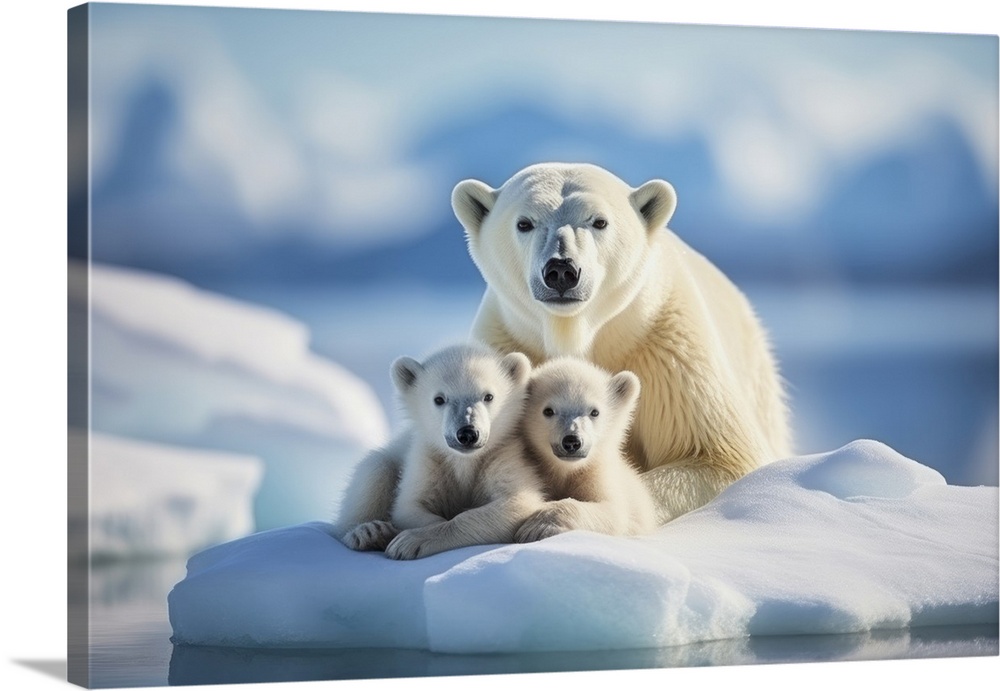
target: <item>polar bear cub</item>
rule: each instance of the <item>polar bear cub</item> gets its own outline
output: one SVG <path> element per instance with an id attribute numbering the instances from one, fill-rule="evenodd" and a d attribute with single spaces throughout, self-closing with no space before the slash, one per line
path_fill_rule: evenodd
<path id="1" fill-rule="evenodd" d="M 516 528 L 543 503 L 540 479 L 527 461 L 518 432 L 531 365 L 525 355 L 516 353 L 501 356 L 481 345 L 458 345 L 439 351 L 421 363 L 409 357 L 398 358 L 391 366 L 391 376 L 412 424 L 386 448 L 369 454 L 359 467 L 345 497 L 341 526 L 352 524 L 341 541 L 356 550 L 383 549 L 391 559 L 413 559 L 468 545 L 512 542 Z"/>
<path id="2" fill-rule="evenodd" d="M 623 449 L 640 390 L 639 378 L 629 370 L 613 375 L 579 358 L 564 357 L 551 360 L 536 369 L 530 378 L 528 399 L 523 420 L 523 430 L 529 453 L 543 480 L 549 502 L 530 517 L 517 531 L 516 540 L 520 542 L 534 541 L 572 529 L 580 529 L 616 535 L 633 535 L 652 531 L 656 526 L 656 509 L 652 497 L 638 474 L 626 461 Z"/>

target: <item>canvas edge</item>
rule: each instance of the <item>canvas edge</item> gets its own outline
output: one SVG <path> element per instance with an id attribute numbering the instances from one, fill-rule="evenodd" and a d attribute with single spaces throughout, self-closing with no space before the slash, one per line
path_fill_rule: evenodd
<path id="1" fill-rule="evenodd" d="M 89 297 L 89 285 L 74 285 L 72 275 L 67 282 L 67 536 L 67 681 L 86 688 L 90 687 L 90 617 L 89 596 L 90 576 L 88 552 L 89 526 L 89 313 L 81 320 L 73 311 L 73 294 L 82 289 Z M 89 178 L 89 6 L 85 4 L 67 9 L 67 261 L 82 252 L 89 265 L 89 222 L 90 214 L 89 183 L 83 186 L 83 194 L 76 182 L 81 174 Z M 83 280 L 89 284 L 89 271 L 83 271 Z"/>

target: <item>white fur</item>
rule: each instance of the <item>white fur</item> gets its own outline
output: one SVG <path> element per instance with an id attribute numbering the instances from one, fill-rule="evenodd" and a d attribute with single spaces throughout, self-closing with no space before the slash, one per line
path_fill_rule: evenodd
<path id="1" fill-rule="evenodd" d="M 578 529 L 617 535 L 632 535 L 650 532 L 656 525 L 656 510 L 652 498 L 639 476 L 624 457 L 623 446 L 640 391 L 639 379 L 627 370 L 614 376 L 579 358 L 564 357 L 551 360 L 534 370 L 529 385 L 529 394 L 522 425 L 529 455 L 539 470 L 549 502 L 526 521 L 517 531 L 516 540 L 524 542 L 541 539 L 569 530 Z"/>
<path id="2" fill-rule="evenodd" d="M 745 297 L 717 268 L 664 227 L 676 207 L 676 195 L 669 183 L 656 179 L 634 189 L 607 171 L 593 165 L 548 163 L 525 168 L 496 190 L 474 179 L 457 184 L 452 197 L 453 208 L 466 231 L 471 256 L 488 283 L 473 329 L 473 336 L 503 352 L 524 352 L 537 365 L 557 356 L 576 355 L 611 371 L 631 370 L 638 375 L 643 390 L 627 447 L 629 458 L 653 493 L 662 522 L 705 504 L 727 485 L 762 464 L 790 454 L 790 438 L 782 386 L 765 332 Z M 540 270 L 553 258 L 571 258 L 579 269 L 579 288 L 566 294 L 579 300 L 557 305 L 540 296 Z"/>
<path id="3" fill-rule="evenodd" d="M 392 364 L 392 377 L 411 422 L 410 427 L 386 447 L 370 453 L 359 466 L 347 489 L 338 524 L 343 543 L 357 550 L 382 549 L 393 559 L 412 559 L 463 546 L 513 541 L 514 531 L 542 502 L 539 478 L 526 461 L 517 430 L 531 367 L 527 357 L 516 352 L 502 357 L 481 345 L 445 348 L 421 363 L 405 356 Z M 472 429 L 474 437 L 462 437 Z"/>

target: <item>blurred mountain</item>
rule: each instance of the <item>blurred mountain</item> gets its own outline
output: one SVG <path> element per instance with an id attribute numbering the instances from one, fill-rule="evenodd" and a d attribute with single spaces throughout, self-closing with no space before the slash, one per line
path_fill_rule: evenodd
<path id="1" fill-rule="evenodd" d="M 178 101 L 165 84 L 150 83 L 135 93 L 127 109 L 117 155 L 94 189 L 92 244 L 94 259 L 177 275 L 192 280 L 262 280 L 348 282 L 410 280 L 464 284 L 482 282 L 466 251 L 462 230 L 449 208 L 451 184 L 472 176 L 496 187 L 525 165 L 544 160 L 587 161 L 601 165 L 633 185 L 658 177 L 670 180 L 678 191 L 679 205 L 670 227 L 738 281 L 775 280 L 991 284 L 997 281 L 998 226 L 996 194 L 957 124 L 943 117 L 927 117 L 918 135 L 905 140 L 908 144 L 880 150 L 851 166 L 836 170 L 816 209 L 805 218 L 765 224 L 745 217 L 730 199 L 704 136 L 693 133 L 655 140 L 624 129 L 618 123 L 558 115 L 533 103 L 513 102 L 506 108 L 455 115 L 424 134 L 406 154 L 409 162 L 450 182 L 434 203 L 434 221 L 415 229 L 410 238 L 347 248 L 323 238 L 322 229 L 277 223 L 262 227 L 225 204 L 212 179 L 187 179 L 169 147 L 171 133 L 178 125 Z"/>
<path id="2" fill-rule="evenodd" d="M 860 279 L 973 282 L 997 283 L 998 209 L 995 189 L 990 190 L 974 155 L 954 121 L 936 117 L 926 121 L 914 147 L 887 151 L 843 175 L 813 222 L 813 233 L 833 240 L 833 250 L 845 271 Z"/>

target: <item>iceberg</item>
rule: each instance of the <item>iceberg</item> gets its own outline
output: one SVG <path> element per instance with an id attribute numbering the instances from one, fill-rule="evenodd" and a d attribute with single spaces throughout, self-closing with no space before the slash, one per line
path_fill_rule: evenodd
<path id="1" fill-rule="evenodd" d="M 398 648 L 462 654 L 649 649 L 744 637 L 855 633 L 931 626 L 996 624 L 998 620 L 998 488 L 949 486 L 939 473 L 877 442 L 860 440 L 834 451 L 776 461 L 742 478 L 707 505 L 665 525 L 649 536 L 626 538 L 574 531 L 535 543 L 468 547 L 410 562 L 392 561 L 379 552 L 353 553 L 332 536 L 330 523 L 312 522 L 261 532 L 204 550 L 189 559 L 186 575 L 167 597 L 175 645 L 251 648 Z"/>
<path id="2" fill-rule="evenodd" d="M 89 436 L 90 473 L 101 480 L 90 485 L 88 515 L 69 515 L 70 522 L 83 533 L 89 528 L 89 556 L 101 560 L 172 555 L 187 555 L 211 545 L 241 537 L 253 531 L 253 497 L 260 483 L 263 467 L 259 459 L 243 455 L 193 450 L 120 438 L 112 435 L 94 433 Z M 70 447 L 77 459 L 89 437 L 83 430 L 71 430 L 69 434 Z M 88 540 L 69 540 L 70 549 L 88 547 Z M 70 557 L 83 557 L 86 553 L 78 552 Z"/>
<path id="3" fill-rule="evenodd" d="M 69 319 L 90 320 L 90 361 L 70 363 L 70 372 L 89 372 L 90 418 L 71 404 L 71 424 L 114 436 L 196 450 L 208 450 L 258 457 L 265 467 L 253 510 L 256 530 L 329 518 L 332 498 L 339 495 L 351 468 L 366 450 L 383 442 L 389 431 L 385 411 L 370 386 L 350 371 L 311 352 L 307 327 L 279 312 L 201 290 L 179 279 L 130 269 L 71 261 L 69 267 Z M 93 486 L 100 486 L 108 478 L 95 473 Z M 82 358 L 86 353 L 71 351 L 71 357 Z"/>

